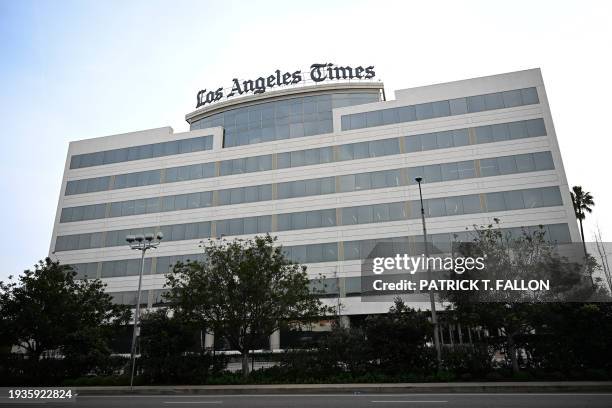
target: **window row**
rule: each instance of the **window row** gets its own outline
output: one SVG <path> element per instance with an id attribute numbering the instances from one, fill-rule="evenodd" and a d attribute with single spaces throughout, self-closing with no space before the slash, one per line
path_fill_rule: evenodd
<path id="1" fill-rule="evenodd" d="M 447 100 L 379 110 L 346 115 L 342 115 L 341 122 L 341 131 L 351 130 L 391 124 L 471 113 L 534 104 L 539 103 L 536 87 L 521 89 Z"/>
<path id="2" fill-rule="evenodd" d="M 480 175 L 477 177 L 476 170 L 477 165 L 475 161 L 468 161 L 430 165 L 408 168 L 407 171 L 408 182 L 412 184 L 416 184 L 415 178 L 422 177 L 425 183 L 448 181 L 478 177 L 485 177 L 537 171 L 551 170 L 555 168 L 551 152 L 543 152 L 531 153 L 509 156 L 505 156 L 493 158 L 480 159 L 478 165 Z"/>
<path id="3" fill-rule="evenodd" d="M 138 291 L 123 291 L 121 292 L 109 292 L 112 298 L 112 302 L 115 304 L 122 305 L 135 306 L 138 302 Z M 140 306 L 147 306 L 148 302 L 148 290 L 141 290 L 140 299 Z"/>
<path id="4" fill-rule="evenodd" d="M 423 240 L 421 235 L 406 237 L 396 237 L 377 239 L 372 239 L 291 246 L 283 246 L 283 251 L 293 262 L 302 263 L 312 263 L 367 259 L 378 244 L 385 243 L 392 245 L 393 252 L 398 253 L 414 252 L 414 248 L 420 250 L 420 244 Z M 546 239 L 551 242 L 562 243 L 571 242 L 568 224 L 551 224 L 525 227 L 503 228 L 502 233 L 507 236 L 520 237 L 525 231 L 531 233 L 542 230 Z M 145 274 L 151 274 L 155 264 L 155 274 L 171 272 L 173 266 L 178 262 L 186 263 L 190 261 L 202 262 L 205 258 L 204 253 L 172 256 L 145 258 Z M 129 259 L 101 262 L 101 278 L 125 276 L 137 276 L 140 271 L 140 258 Z M 471 231 L 463 231 L 452 233 L 428 234 L 428 242 L 439 251 L 450 251 L 450 245 L 454 242 L 471 242 L 473 238 Z M 97 262 L 83 264 L 73 264 L 73 268 L 78 271 L 78 278 L 96 278 Z M 339 243 L 343 246 L 344 257 L 340 260 L 339 253 Z M 80 272 L 81 270 L 91 270 L 91 274 Z"/>
<path id="5" fill-rule="evenodd" d="M 393 138 L 280 153 L 276 154 L 276 167 L 272 154 L 220 161 L 219 166 L 219 176 L 238 174 L 328 163 L 338 161 L 352 160 L 379 157 L 403 153 L 400 145 L 400 138 Z M 546 132 L 543 118 L 515 122 L 415 135 L 403 137 L 405 146 L 403 152 L 408 153 L 437 149 L 457 147 L 470 145 L 470 128 L 474 131 L 476 144 L 531 137 L 544 136 Z M 67 181 L 65 196 L 69 195 L 158 184 L 208 178 L 217 176 L 214 162 L 191 165 L 117 175 L 85 179 Z"/>
<path id="6" fill-rule="evenodd" d="M 309 280 L 309 290 L 313 293 L 317 294 L 320 298 L 327 297 L 337 297 L 339 292 L 338 278 L 329 278 L 325 279 Z M 170 291 L 167 289 L 153 289 L 149 290 L 141 290 L 140 306 L 148 306 L 153 307 L 160 306 L 168 302 L 164 296 Z M 113 304 L 118 304 L 132 306 L 136 306 L 138 293 L 136 291 L 121 291 L 119 292 L 107 292 L 112 298 Z M 149 296 L 151 296 L 151 301 L 149 305 Z"/>
<path id="7" fill-rule="evenodd" d="M 420 200 L 340 208 L 338 218 L 335 209 L 329 209 L 261 216 L 182 224 L 168 225 L 153 227 L 58 236 L 56 240 L 55 251 L 62 251 L 126 245 L 125 240 L 126 235 L 154 234 L 158 231 L 162 231 L 165 241 L 211 238 L 211 227 L 214 222 L 217 237 L 265 233 L 277 231 L 299 230 L 304 229 L 373 223 L 412 219 L 420 217 Z M 558 186 L 550 187 L 428 199 L 423 200 L 424 209 L 427 217 L 449 216 L 489 212 L 556 206 L 562 205 L 561 193 Z M 273 216 L 277 221 L 276 229 L 271 228 Z"/>
<path id="8" fill-rule="evenodd" d="M 423 242 L 422 235 L 414 237 L 399 237 L 350 241 L 343 241 L 344 256 L 344 260 L 361 260 L 368 259 L 378 244 L 385 243 L 392 246 L 392 253 L 408 253 L 415 252 L 413 248 L 416 248 L 418 252 L 422 251 L 421 245 L 418 244 Z M 525 232 L 532 233 L 538 231 L 543 230 L 544 234 L 544 238 L 550 242 L 561 243 L 571 243 L 571 239 L 568 224 L 551 224 L 549 225 L 543 225 L 523 227 L 503 228 L 502 232 L 505 236 L 514 237 L 520 237 Z M 428 234 L 428 241 L 431 253 L 450 252 L 452 242 L 470 242 L 473 240 L 472 231 L 462 231 L 454 233 Z"/>
<path id="9" fill-rule="evenodd" d="M 336 191 L 336 177 L 329 177 L 280 183 L 277 184 L 277 195 L 273 198 L 273 185 L 269 184 L 220 190 L 216 192 L 209 191 L 205 192 L 166 196 L 109 203 L 110 208 L 107 215 L 106 204 L 100 204 L 63 208 L 59 222 L 71 222 L 95 219 L 209 207 L 213 205 L 213 195 L 217 196 L 216 205 L 226 205 L 336 193 L 398 186 L 402 185 L 402 173 L 406 172 L 408 184 L 415 184 L 415 177 L 422 177 L 426 183 L 472 178 L 477 177 L 477 166 L 482 177 L 555 169 L 550 151 L 518 155 L 440 164 L 338 176 L 339 189 Z"/>
<path id="10" fill-rule="evenodd" d="M 213 136 L 203 136 L 194 138 L 143 145 L 84 154 L 79 154 L 71 156 L 70 169 L 74 169 L 115 163 L 129 161 L 145 159 L 208 150 L 212 150 Z"/>

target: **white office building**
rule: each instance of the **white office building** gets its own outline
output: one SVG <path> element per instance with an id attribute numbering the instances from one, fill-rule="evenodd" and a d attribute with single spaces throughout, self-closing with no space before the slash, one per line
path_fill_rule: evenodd
<path id="1" fill-rule="evenodd" d="M 323 81 L 207 103 L 185 116 L 192 130 L 177 134 L 169 127 L 70 142 L 50 247 L 51 256 L 76 267 L 79 277 L 101 278 L 118 303 L 135 304 L 140 255 L 125 243 L 125 235 L 161 231 L 165 236 L 159 247 L 146 253 L 142 303 L 151 308 L 160 303 L 165 274 L 175 261 L 201 258 L 200 241 L 212 237 L 246 237 L 268 232 L 278 237 L 292 259 L 307 264 L 310 276 L 325 275 L 325 302 L 342 303 L 342 315 L 353 316 L 387 312 L 390 303 L 361 300 L 360 263 L 376 243 L 393 237 L 415 242 L 422 236 L 418 188 L 413 178 L 421 176 L 430 241 L 442 244 L 474 224 L 488 224 L 499 217 L 502 227 L 513 231 L 543 225 L 551 241 L 579 241 L 579 234 L 543 80 L 539 69 L 516 72 L 395 91 L 395 99 L 386 101 L 383 84 L 370 79 L 354 81 Z"/>

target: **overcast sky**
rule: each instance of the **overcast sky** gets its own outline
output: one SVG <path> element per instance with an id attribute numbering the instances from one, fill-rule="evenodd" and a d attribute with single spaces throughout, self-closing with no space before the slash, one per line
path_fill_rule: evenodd
<path id="1" fill-rule="evenodd" d="M 610 122 L 612 90 L 612 2 L 512 1 L 503 2 L 373 1 L 244 2 L 166 1 L 0 1 L 0 40 L 1 194 L 0 279 L 20 272 L 47 255 L 69 141 L 171 125 L 176 132 L 189 130 L 183 116 L 194 109 L 196 90 L 228 85 L 233 77 L 254 78 L 277 69 L 291 71 L 320 61 L 349 65 L 375 65 L 377 76 L 384 81 L 388 99 L 399 89 L 537 67 L 541 67 L 570 186 L 578 183 L 595 196 L 596 207 L 585 226 L 589 238 L 598 223 L 606 240 L 612 241 L 612 207 Z"/>

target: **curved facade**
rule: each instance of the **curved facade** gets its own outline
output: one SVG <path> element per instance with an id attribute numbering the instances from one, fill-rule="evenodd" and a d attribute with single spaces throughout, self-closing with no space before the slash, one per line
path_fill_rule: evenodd
<path id="1" fill-rule="evenodd" d="M 265 94 L 260 97 L 245 97 L 222 104 L 214 105 L 210 108 L 200 110 L 186 116 L 192 130 L 221 126 L 224 130 L 223 147 L 231 147 L 318 135 L 333 132 L 332 109 L 381 101 L 382 84 L 373 83 L 355 85 L 347 84 L 336 86 L 314 86 Z"/>
<path id="2" fill-rule="evenodd" d="M 163 231 L 165 238 L 160 247 L 147 253 L 143 303 L 153 306 L 159 302 L 165 272 L 177 260 L 198 258 L 198 241 L 211 237 L 245 237 L 267 232 L 277 236 L 293 259 L 308 264 L 310 276 L 325 275 L 325 301 L 342 305 L 342 313 L 348 316 L 387 312 L 389 303 L 361 301 L 360 263 L 377 242 L 393 239 L 408 246 L 422 238 L 416 177 L 424 177 L 423 192 L 431 241 L 442 246 L 474 224 L 487 224 L 500 217 L 503 227 L 512 230 L 544 224 L 549 238 L 561 241 L 580 240 L 541 73 L 538 69 L 396 91 L 394 100 L 384 101 L 381 83 L 352 83 L 294 88 L 220 102 L 185 115 L 191 130 L 182 134 L 163 128 L 70 143 L 50 252 L 63 262 L 77 265 L 81 277 L 101 277 L 119 302 L 134 303 L 140 255 L 122 243 L 128 233 Z"/>

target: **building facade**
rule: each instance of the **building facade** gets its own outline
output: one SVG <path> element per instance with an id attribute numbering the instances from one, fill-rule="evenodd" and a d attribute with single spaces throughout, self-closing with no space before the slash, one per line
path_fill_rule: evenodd
<path id="1" fill-rule="evenodd" d="M 212 103 L 186 115 L 191 131 L 175 134 L 170 127 L 70 142 L 50 248 L 51 256 L 76 267 L 79 278 L 101 278 L 118 303 L 135 304 L 140 254 L 126 246 L 125 235 L 161 231 L 165 235 L 161 246 L 147 253 L 141 303 L 150 307 L 160 304 L 165 272 L 177 261 L 200 258 L 199 241 L 213 237 L 246 237 L 268 232 L 277 236 L 291 258 L 306 265 L 313 279 L 322 273 L 325 302 L 342 303 L 341 313 L 347 317 L 387 312 L 388 302 L 362 302 L 360 276 L 361 261 L 377 243 L 393 238 L 415 243 L 422 236 L 418 188 L 413 178 L 423 177 L 423 191 L 430 242 L 442 244 L 465 233 L 466 227 L 491 223 L 494 218 L 500 219 L 502 227 L 512 231 L 543 225 L 549 239 L 561 242 L 580 241 L 564 169 L 540 69 L 516 72 L 396 91 L 394 100 L 385 100 L 383 83 L 368 81 L 328 83 L 280 90 Z"/>

